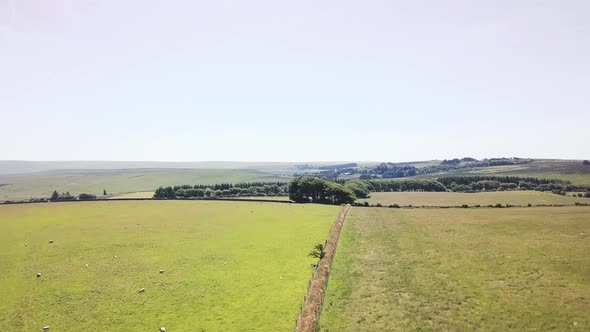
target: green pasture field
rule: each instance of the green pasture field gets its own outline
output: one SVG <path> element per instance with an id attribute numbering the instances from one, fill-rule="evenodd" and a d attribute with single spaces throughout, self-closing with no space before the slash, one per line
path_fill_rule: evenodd
<path id="1" fill-rule="evenodd" d="M 590 331 L 590 218 L 590 207 L 559 207 L 491 209 L 399 209 L 354 207 L 350 211 L 341 234 L 332 269 L 320 321 L 320 331 L 399 331 L 418 330 L 451 331 L 548 331 Z"/>
<path id="2" fill-rule="evenodd" d="M 502 176 L 507 175 L 525 177 L 532 177 L 552 179 L 558 179 L 571 182 L 580 185 L 590 185 L 590 166 L 583 165 L 581 161 L 555 160 L 536 160 L 530 163 L 515 165 L 485 167 L 481 167 L 464 170 L 460 170 L 457 172 L 449 172 L 448 175 L 481 175 Z"/>
<path id="3" fill-rule="evenodd" d="M 385 206 L 396 204 L 403 206 L 460 206 L 466 204 L 470 206 L 479 205 L 484 206 L 500 204 L 505 205 L 527 206 L 528 204 L 537 205 L 573 205 L 577 202 L 584 203 L 590 203 L 590 198 L 583 198 L 559 195 L 550 193 L 534 191 L 501 191 L 499 192 L 459 193 L 455 192 L 377 192 L 371 193 L 369 199 L 358 200 L 362 203 L 366 201 L 372 204 L 381 204 Z"/>
<path id="4" fill-rule="evenodd" d="M 4 331 L 41 331 L 43 326 L 49 325 L 53 331 L 156 331 L 162 325 L 169 331 L 288 331 L 292 329 L 305 293 L 315 259 L 307 256 L 315 244 L 323 243 L 340 208 L 336 206 L 248 202 L 174 201 L 102 201 L 8 205 L 0 205 L 0 326 Z"/>
<path id="5" fill-rule="evenodd" d="M 128 193 L 133 192 L 153 191 L 160 186 L 187 184 L 208 184 L 262 181 L 289 181 L 288 177 L 278 176 L 271 173 L 249 170 L 205 169 L 135 169 L 131 170 L 89 170 L 55 171 L 15 175 L 0 175 L 0 201 L 11 200 L 22 200 L 32 198 L 49 197 L 53 191 L 66 192 L 76 195 L 83 193 L 102 195 L 104 188 L 110 194 Z"/>

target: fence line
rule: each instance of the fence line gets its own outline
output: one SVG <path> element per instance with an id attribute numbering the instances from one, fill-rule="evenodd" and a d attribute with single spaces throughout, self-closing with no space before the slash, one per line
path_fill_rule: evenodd
<path id="1" fill-rule="evenodd" d="M 295 332 L 315 332 L 323 303 L 329 275 L 339 236 L 347 213 L 351 206 L 348 204 L 342 208 L 330 230 L 324 246 L 324 255 L 319 261 L 315 268 L 309 283 L 298 317 L 295 322 Z"/>

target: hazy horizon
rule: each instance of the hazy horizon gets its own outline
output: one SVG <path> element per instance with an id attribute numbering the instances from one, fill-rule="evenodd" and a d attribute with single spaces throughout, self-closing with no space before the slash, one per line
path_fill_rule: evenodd
<path id="1" fill-rule="evenodd" d="M 43 161 L 136 161 L 187 162 L 230 160 L 252 162 L 336 161 L 342 160 L 403 162 L 463 157 L 517 157 L 583 160 L 590 158 L 590 148 L 585 144 L 590 116 L 590 19 L 590 1 L 422 1 L 314 2 L 232 1 L 200 2 L 176 0 L 165 2 L 65 0 L 33 1 L 0 0 L 0 114 L 2 121 L 0 159 Z"/>

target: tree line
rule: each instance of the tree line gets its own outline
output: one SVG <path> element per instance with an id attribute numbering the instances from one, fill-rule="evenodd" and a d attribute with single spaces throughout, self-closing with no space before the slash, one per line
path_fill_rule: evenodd
<path id="1" fill-rule="evenodd" d="M 284 196 L 288 195 L 288 183 L 284 182 L 246 182 L 234 184 L 227 183 L 208 185 L 183 185 L 160 187 L 155 191 L 154 198 L 163 199 L 186 198 L 204 198 L 227 197 L 260 196 Z"/>
<path id="2" fill-rule="evenodd" d="M 56 201 L 77 200 L 90 200 L 95 199 L 98 197 L 96 195 L 84 193 L 79 194 L 78 196 L 72 195 L 68 192 L 62 193 L 58 193 L 55 189 L 49 199 L 51 201 Z"/>
<path id="3" fill-rule="evenodd" d="M 567 181 L 555 179 L 549 179 L 530 177 L 506 176 L 449 176 L 436 179 L 443 184 L 451 191 L 460 192 L 498 191 L 511 190 L 530 190 L 547 192 L 551 192 L 564 195 L 566 192 L 581 191 L 590 192 L 590 186 L 585 186 L 575 185 Z"/>

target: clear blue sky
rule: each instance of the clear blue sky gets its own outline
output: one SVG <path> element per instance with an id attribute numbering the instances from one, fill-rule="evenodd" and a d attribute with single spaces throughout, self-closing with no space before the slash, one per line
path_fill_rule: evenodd
<path id="1" fill-rule="evenodd" d="M 508 156 L 570 158 L 590 158 L 590 1 L 472 1 L 240 1 L 0 0 L 0 159 L 53 160 L 143 160 L 188 161 L 219 160 L 270 161 L 373 160 L 398 161 L 468 156 L 479 157 Z"/>

